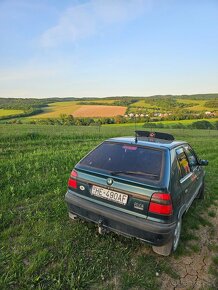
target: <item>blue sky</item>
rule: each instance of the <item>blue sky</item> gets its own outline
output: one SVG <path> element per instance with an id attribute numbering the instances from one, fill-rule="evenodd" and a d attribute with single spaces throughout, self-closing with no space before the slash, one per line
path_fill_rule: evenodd
<path id="1" fill-rule="evenodd" d="M 8 97 L 97 96 L 101 97 L 106 96 L 126 95 L 145 96 L 160 94 L 182 94 L 218 92 L 218 0 L 212 0 L 80 0 L 0 0 L 0 97 Z"/>

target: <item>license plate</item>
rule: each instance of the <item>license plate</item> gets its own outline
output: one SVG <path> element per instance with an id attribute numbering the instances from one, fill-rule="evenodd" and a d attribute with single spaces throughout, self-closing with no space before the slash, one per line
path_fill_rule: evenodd
<path id="1" fill-rule="evenodd" d="M 126 205 L 128 199 L 128 195 L 124 194 L 118 192 L 103 188 L 93 185 L 91 190 L 91 194 L 98 197 L 112 201 L 113 201 L 120 204 Z"/>

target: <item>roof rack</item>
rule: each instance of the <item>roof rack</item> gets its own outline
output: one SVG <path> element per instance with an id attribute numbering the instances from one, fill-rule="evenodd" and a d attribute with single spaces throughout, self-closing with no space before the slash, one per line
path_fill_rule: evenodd
<path id="1" fill-rule="evenodd" d="M 171 141 L 172 142 L 174 140 L 174 136 L 170 134 L 166 133 L 158 132 L 140 131 L 136 130 L 138 131 L 135 131 L 135 141 L 137 144 L 138 138 L 148 138 L 148 141 L 156 141 L 153 139 L 159 139 L 167 141 Z"/>

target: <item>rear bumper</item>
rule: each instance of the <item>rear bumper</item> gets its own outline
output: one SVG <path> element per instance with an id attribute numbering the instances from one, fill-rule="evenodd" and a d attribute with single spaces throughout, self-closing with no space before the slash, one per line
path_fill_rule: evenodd
<path id="1" fill-rule="evenodd" d="M 137 217 L 126 213 L 103 206 L 87 200 L 78 196 L 78 195 L 68 191 L 66 194 L 65 199 L 70 213 L 77 215 L 80 217 L 93 222 L 99 224 L 100 220 L 102 226 L 107 229 L 121 234 L 126 236 L 135 237 L 155 246 L 161 246 L 167 243 L 168 240 L 172 237 L 176 224 L 176 223 L 167 224 L 163 224 L 155 222 L 142 218 Z"/>

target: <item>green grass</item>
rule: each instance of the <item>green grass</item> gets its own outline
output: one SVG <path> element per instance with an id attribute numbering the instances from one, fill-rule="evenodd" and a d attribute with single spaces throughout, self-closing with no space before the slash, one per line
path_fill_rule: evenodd
<path id="1" fill-rule="evenodd" d="M 99 236 L 95 225 L 79 221 L 73 223 L 69 221 L 67 209 L 64 200 L 69 174 L 73 167 L 86 153 L 105 139 L 109 137 L 133 134 L 134 126 L 114 126 L 112 131 L 111 126 L 103 126 L 100 131 L 95 127 L 54 126 L 42 125 L 0 125 L 1 136 L 0 143 L 0 158 L 1 173 L 0 184 L 1 192 L 0 215 L 0 289 L 89 289 L 114 289 L 116 280 L 119 289 L 159 289 L 159 283 L 155 274 L 165 272 L 176 278 L 176 275 L 170 265 L 170 257 L 163 258 L 153 253 L 148 245 L 134 239 L 130 239 L 110 233 L 104 236 Z M 197 240 L 198 225 L 209 225 L 208 221 L 202 218 L 202 215 L 217 198 L 218 187 L 216 182 L 218 171 L 217 165 L 218 159 L 216 152 L 218 144 L 218 131 L 209 132 L 201 130 L 178 130 L 168 130 L 175 135 L 177 139 L 188 140 L 201 157 L 209 160 L 209 165 L 206 169 L 206 198 L 202 201 L 195 201 L 191 209 L 184 218 L 181 240 L 178 251 L 175 255 L 179 260 L 181 255 L 188 254 L 198 250 L 197 246 L 189 246 L 189 240 Z"/>
<path id="2" fill-rule="evenodd" d="M 183 98 L 179 99 L 178 97 L 177 102 L 180 103 L 186 104 L 189 105 L 190 103 L 190 107 L 186 107 L 190 110 L 193 111 L 214 111 L 215 109 L 216 108 L 212 108 L 204 105 L 206 104 L 204 103 L 208 102 L 208 99 L 202 100 L 198 99 L 200 100 L 186 99 Z"/>
<path id="3" fill-rule="evenodd" d="M 23 110 L 8 109 L 0 109 L 0 117 L 10 116 L 15 115 L 21 114 L 25 111 Z"/>
<path id="4" fill-rule="evenodd" d="M 29 117 L 31 119 L 37 119 L 52 118 L 56 118 L 60 117 L 61 114 L 65 114 L 70 115 L 72 114 L 83 105 L 79 103 L 83 100 L 79 101 L 71 101 L 57 102 L 51 103 L 46 107 L 44 108 L 42 113 Z M 97 100 L 83 101 L 90 104 L 91 106 L 93 102 L 96 103 L 99 101 L 100 104 L 105 103 L 105 105 L 108 105 L 113 103 L 115 101 L 111 100 L 105 100 Z"/>
<path id="5" fill-rule="evenodd" d="M 188 125 L 192 124 L 192 123 L 197 121 L 201 121 L 205 120 L 210 122 L 213 123 L 216 121 L 218 121 L 218 118 L 213 118 L 209 119 L 198 119 L 182 120 L 169 121 L 153 122 L 157 124 L 161 123 L 165 125 L 171 125 L 180 123 L 184 125 Z"/>
<path id="6" fill-rule="evenodd" d="M 213 118 L 209 119 L 199 119 L 181 120 L 165 121 L 149 122 L 149 124 L 160 124 L 172 126 L 175 125 L 179 123 L 185 125 L 191 125 L 193 122 L 206 120 L 207 121 L 208 121 L 212 123 L 216 123 L 214 122 L 218 121 L 218 118 Z M 117 124 L 112 124 L 102 125 L 105 127 L 115 127 L 113 126 L 124 127 L 135 128 L 135 126 L 136 126 L 136 129 L 143 128 L 143 126 L 145 123 L 146 122 L 140 123 L 136 123 L 136 125 L 133 121 L 133 123 L 129 123 Z M 164 129 L 167 130 L 169 129 Z M 156 131 L 156 128 L 155 129 Z"/>
<path id="7" fill-rule="evenodd" d="M 185 109 L 193 112 L 212 111 L 216 110 L 216 108 L 212 108 L 204 105 L 208 102 L 208 98 L 202 99 L 190 99 L 180 98 L 176 98 L 176 102 L 179 105 L 172 109 L 175 113 L 175 110 L 180 110 L 179 104 L 184 104 L 186 105 Z M 156 111 L 154 110 L 166 111 L 166 109 L 164 106 L 168 102 L 159 105 L 154 101 L 150 102 L 150 98 L 145 98 L 143 99 L 138 101 L 132 104 L 131 105 L 129 111 L 135 113 L 140 113 L 140 109 L 143 113 L 144 111 L 151 112 Z M 170 107 L 167 111 L 171 111 Z"/>
<path id="8" fill-rule="evenodd" d="M 80 105 L 78 105 L 76 101 L 67 101 L 65 102 L 59 102 L 51 103 L 46 107 L 44 108 L 42 113 L 38 114 L 39 115 L 30 116 L 29 119 L 35 119 L 52 118 L 56 118 L 60 117 L 61 114 L 65 114 L 70 115 L 75 112 L 79 107 L 80 109 Z"/>

